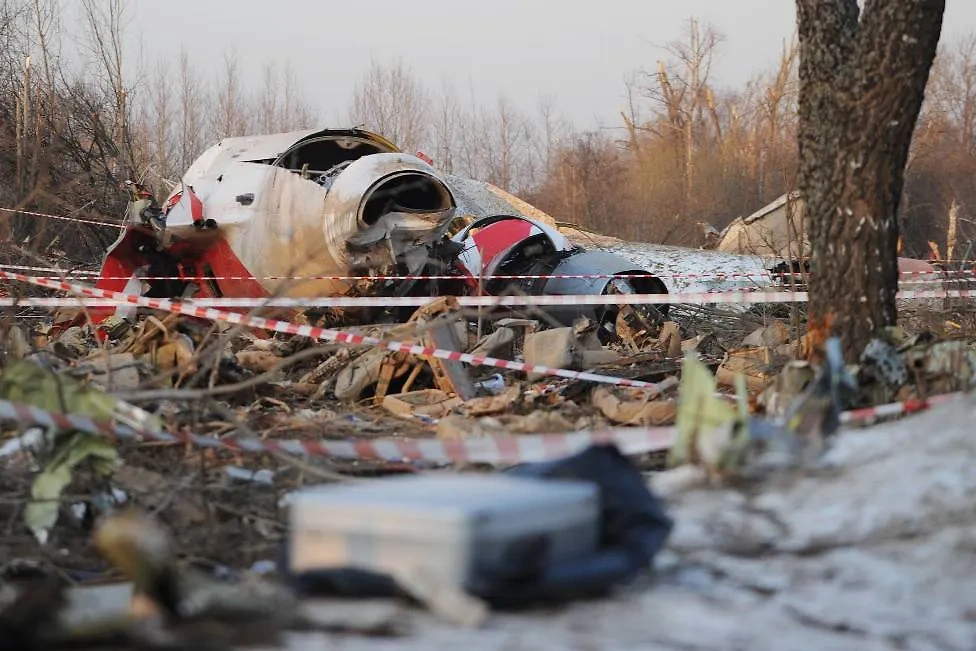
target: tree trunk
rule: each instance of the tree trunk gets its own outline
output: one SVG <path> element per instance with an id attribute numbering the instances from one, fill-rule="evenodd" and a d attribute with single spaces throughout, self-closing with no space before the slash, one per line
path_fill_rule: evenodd
<path id="1" fill-rule="evenodd" d="M 817 328 L 829 327 L 842 337 L 847 354 L 857 356 L 879 328 L 896 323 L 898 209 L 908 152 L 940 35 L 945 0 L 866 0 L 860 16 L 857 0 L 797 0 L 800 48 L 799 135 L 799 189 L 805 201 L 811 240 L 813 275 L 810 288 L 810 325 Z"/>

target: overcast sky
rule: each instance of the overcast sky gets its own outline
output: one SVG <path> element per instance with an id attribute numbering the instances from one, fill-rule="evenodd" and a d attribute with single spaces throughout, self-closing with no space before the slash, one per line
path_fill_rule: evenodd
<path id="1" fill-rule="evenodd" d="M 466 94 L 473 88 L 486 101 L 503 93 L 523 108 L 533 108 L 544 95 L 552 96 L 560 112 L 574 120 L 579 127 L 619 124 L 616 117 L 624 101 L 624 80 L 635 68 L 653 67 L 662 54 L 659 46 L 680 37 L 691 15 L 709 21 L 726 35 L 716 73 L 719 85 L 737 85 L 775 63 L 784 43 L 795 30 L 794 0 L 495 0 L 483 2 L 460 0 L 139 0 L 131 3 L 134 29 L 142 33 L 146 58 L 176 57 L 184 46 L 192 59 L 209 74 L 218 70 L 224 51 L 235 51 L 243 67 L 252 70 L 256 81 L 265 62 L 291 63 L 325 126 L 342 122 L 351 90 L 370 58 L 385 62 L 400 57 L 420 80 L 435 88 L 448 81 Z M 948 0 L 943 41 L 976 31 L 976 0 Z"/>

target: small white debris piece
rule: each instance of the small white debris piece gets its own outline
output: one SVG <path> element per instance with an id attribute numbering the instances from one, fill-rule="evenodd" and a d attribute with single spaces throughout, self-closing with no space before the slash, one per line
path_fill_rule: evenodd
<path id="1" fill-rule="evenodd" d="M 393 576 L 398 585 L 437 616 L 453 624 L 470 628 L 480 627 L 487 619 L 490 611 L 486 603 L 457 587 L 437 578 L 437 574 L 417 566 L 405 567 L 394 570 Z"/>
<path id="2" fill-rule="evenodd" d="M 241 481 L 257 483 L 267 485 L 273 485 L 274 475 L 273 471 L 265 469 L 255 471 L 235 466 L 224 466 L 225 473 L 229 478 Z"/>
<path id="3" fill-rule="evenodd" d="M 0 448 L 0 459 L 11 457 L 24 450 L 37 449 L 44 441 L 44 430 L 40 428 L 30 428 L 22 436 L 6 441 Z"/>

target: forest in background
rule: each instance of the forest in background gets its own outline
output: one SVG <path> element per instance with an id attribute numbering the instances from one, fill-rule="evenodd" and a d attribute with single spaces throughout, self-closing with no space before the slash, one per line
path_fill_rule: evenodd
<path id="1" fill-rule="evenodd" d="M 0 0 L 0 207 L 118 220 L 126 201 L 120 185 L 127 179 L 144 180 L 162 196 L 203 149 L 224 137 L 314 127 L 363 125 L 388 137 L 407 152 L 427 152 L 443 171 L 487 180 L 539 206 L 558 219 L 628 240 L 695 246 L 702 244 L 704 223 L 719 229 L 795 188 L 797 64 L 796 42 L 786 38 L 779 61 L 741 87 L 722 86 L 712 73 L 725 40 L 719 27 L 691 18 L 673 41 L 634 64 L 634 73 L 622 90 L 628 101 L 614 128 L 582 131 L 563 118 L 555 102 L 540 97 L 537 108 L 527 112 L 503 96 L 491 103 L 477 102 L 453 87 L 427 88 L 402 61 L 363 62 L 364 71 L 349 100 L 345 125 L 324 124 L 288 64 L 269 60 L 255 84 L 229 53 L 217 66 L 202 66 L 188 55 L 135 66 L 123 0 Z M 960 255 L 965 255 L 976 232 L 976 40 L 976 35 L 943 44 L 933 69 L 907 169 L 900 218 L 906 256 L 928 257 L 930 240 L 944 248 L 950 209 L 958 214 Z M 115 236 L 113 230 L 62 222 L 55 228 L 39 219 L 0 211 L 1 241 L 40 252 L 58 249 L 77 262 L 95 262 Z"/>

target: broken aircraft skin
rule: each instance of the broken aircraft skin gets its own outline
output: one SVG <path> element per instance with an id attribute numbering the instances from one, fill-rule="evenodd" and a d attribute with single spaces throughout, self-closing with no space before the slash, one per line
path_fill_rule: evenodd
<path id="1" fill-rule="evenodd" d="M 405 154 L 383 137 L 355 127 L 225 139 L 204 152 L 185 173 L 179 185 L 160 206 L 145 188 L 128 182 L 130 197 L 126 230 L 106 254 L 97 287 L 164 298 L 384 296 L 430 296 L 485 293 L 494 295 L 515 291 L 528 294 L 668 293 L 665 284 L 648 270 L 612 252 L 585 249 L 569 240 L 539 211 L 489 184 L 441 174 L 420 155 Z M 614 324 L 618 307 L 576 306 L 545 310 L 550 320 L 567 325 L 583 316 L 603 324 Z M 569 279 L 565 278 L 504 279 L 513 275 L 577 275 L 604 274 L 604 278 Z M 646 310 L 654 318 L 667 311 L 663 306 Z M 412 278 L 351 280 L 347 276 Z M 97 322 L 113 311 L 103 309 L 92 315 Z M 404 313 L 387 312 L 386 316 L 404 320 Z M 415 276 L 448 277 L 428 280 Z"/>

